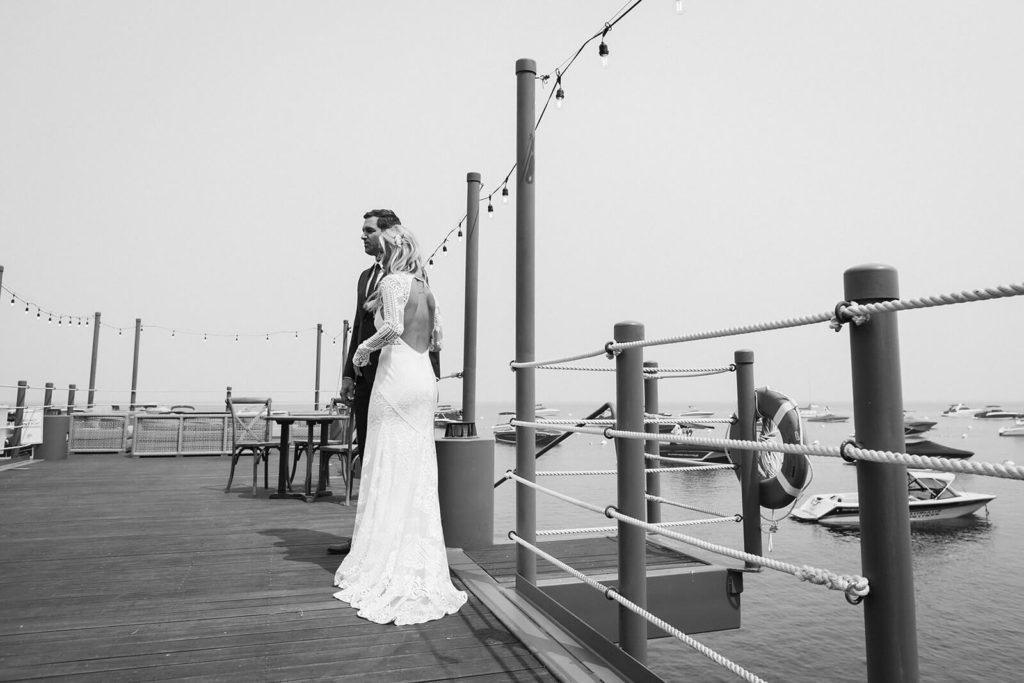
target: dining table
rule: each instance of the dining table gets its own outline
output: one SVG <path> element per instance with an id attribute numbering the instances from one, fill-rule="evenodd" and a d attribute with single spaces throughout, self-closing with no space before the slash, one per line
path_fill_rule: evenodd
<path id="1" fill-rule="evenodd" d="M 324 446 L 328 444 L 331 424 L 337 421 L 350 419 L 348 415 L 330 412 L 303 412 L 272 413 L 265 418 L 276 422 L 280 428 L 280 454 L 277 491 L 269 496 L 273 499 L 300 499 L 311 503 L 318 498 L 333 495 L 327 488 L 327 461 L 321 456 L 316 490 L 312 490 L 312 467 L 314 444 L 314 432 L 316 425 L 320 426 L 319 446 Z M 288 468 L 289 446 L 291 427 L 295 422 L 304 422 L 307 427 L 307 449 L 306 468 L 303 491 L 300 493 L 291 491 Z"/>

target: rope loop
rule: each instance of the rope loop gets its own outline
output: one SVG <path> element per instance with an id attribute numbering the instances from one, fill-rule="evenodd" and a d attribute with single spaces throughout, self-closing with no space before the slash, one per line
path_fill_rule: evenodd
<path id="1" fill-rule="evenodd" d="M 608 359 L 614 359 L 620 352 L 619 350 L 610 348 L 616 343 L 614 340 L 611 340 L 606 343 L 604 347 L 605 354 Z"/>
<path id="2" fill-rule="evenodd" d="M 845 462 L 855 463 L 857 459 L 851 455 L 846 454 L 846 448 L 850 447 L 855 448 L 861 448 L 861 445 L 853 439 L 847 439 L 842 442 L 839 447 L 839 455 Z"/>
<path id="3" fill-rule="evenodd" d="M 614 518 L 610 511 L 613 510 L 616 512 L 619 512 L 618 508 L 613 505 L 608 505 L 604 511 L 605 516 L 610 519 Z"/>
<path id="4" fill-rule="evenodd" d="M 609 433 L 614 429 L 614 426 L 609 426 L 611 427 L 606 427 L 603 431 L 603 435 L 605 439 L 612 440 L 615 438 Z"/>
<path id="5" fill-rule="evenodd" d="M 852 306 L 856 306 L 857 303 L 843 300 L 835 305 L 833 317 L 829 320 L 829 325 L 833 330 L 837 332 L 841 331 L 843 325 L 847 322 L 852 322 L 859 326 L 869 321 L 871 317 L 869 313 L 859 315 L 851 313 L 848 309 Z"/>
<path id="6" fill-rule="evenodd" d="M 517 536 L 514 530 L 510 530 L 507 534 L 508 539 L 512 541 L 514 541 Z"/>
<path id="7" fill-rule="evenodd" d="M 853 586 L 851 586 L 844 591 L 844 596 L 848 603 L 852 605 L 859 605 L 863 600 L 866 593 L 859 592 L 857 588 Z"/>
<path id="8" fill-rule="evenodd" d="M 613 589 L 609 587 L 605 589 L 603 593 L 605 598 L 609 600 L 614 600 L 614 599 L 613 593 L 615 593 L 614 589 Z"/>
<path id="9" fill-rule="evenodd" d="M 728 367 L 729 372 L 736 372 L 737 367 L 735 363 L 730 363 Z"/>
<path id="10" fill-rule="evenodd" d="M 509 361 L 509 368 L 513 373 L 517 371 L 517 369 L 514 365 L 516 361 L 514 359 Z"/>

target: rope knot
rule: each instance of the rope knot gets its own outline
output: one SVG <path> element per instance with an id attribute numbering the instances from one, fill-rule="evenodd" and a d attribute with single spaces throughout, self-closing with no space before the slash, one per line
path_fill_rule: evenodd
<path id="1" fill-rule="evenodd" d="M 605 354 L 608 359 L 614 359 L 614 357 L 620 353 L 619 351 L 611 348 L 616 342 L 613 340 L 607 342 L 604 347 Z"/>
<path id="2" fill-rule="evenodd" d="M 852 313 L 848 310 L 850 306 L 856 305 L 856 302 L 844 301 L 837 303 L 834 309 L 834 314 L 829 323 L 830 328 L 837 332 L 841 330 L 843 325 L 847 322 L 852 322 L 858 326 L 870 321 L 870 314 L 856 315 Z"/>

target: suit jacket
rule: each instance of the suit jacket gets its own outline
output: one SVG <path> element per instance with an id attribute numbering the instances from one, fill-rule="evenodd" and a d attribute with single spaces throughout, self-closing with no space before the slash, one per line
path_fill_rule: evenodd
<path id="1" fill-rule="evenodd" d="M 369 364 L 361 369 L 361 375 L 356 378 L 353 361 L 355 351 L 359 344 L 375 334 L 374 313 L 365 310 L 364 305 L 368 296 L 367 287 L 373 271 L 373 265 L 360 273 L 357 283 L 357 308 L 353 318 L 350 344 L 343 372 L 343 377 L 350 377 L 356 379 L 357 389 L 361 383 L 367 387 L 372 387 L 379 357 L 379 350 L 370 355 Z M 440 365 L 439 352 L 431 351 L 429 355 L 435 376 L 440 378 Z"/>

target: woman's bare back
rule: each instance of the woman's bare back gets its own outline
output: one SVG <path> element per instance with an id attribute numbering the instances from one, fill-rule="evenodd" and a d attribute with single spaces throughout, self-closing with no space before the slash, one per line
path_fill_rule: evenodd
<path id="1" fill-rule="evenodd" d="M 426 352 L 430 346 L 434 326 L 435 298 L 426 283 L 414 276 L 410 285 L 409 297 L 405 307 L 404 316 L 404 330 L 401 336 L 404 342 L 420 354 Z"/>

